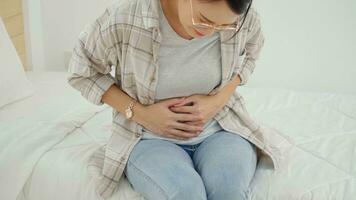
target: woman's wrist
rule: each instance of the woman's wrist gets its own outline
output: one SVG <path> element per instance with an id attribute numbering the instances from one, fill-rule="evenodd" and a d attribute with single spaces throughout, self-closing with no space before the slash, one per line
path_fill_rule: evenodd
<path id="1" fill-rule="evenodd" d="M 131 119 L 136 122 L 140 124 L 142 124 L 143 120 L 145 119 L 144 116 L 148 116 L 144 113 L 146 113 L 146 107 L 148 107 L 144 105 L 137 101 L 134 107 L 133 108 L 133 115 Z"/>
<path id="2" fill-rule="evenodd" d="M 237 83 L 232 81 L 227 84 L 216 94 L 215 93 L 216 99 L 216 103 L 217 101 L 218 106 L 222 108 L 223 107 L 227 104 L 230 98 L 233 94 L 236 89 L 237 85 L 236 85 Z"/>
<path id="3" fill-rule="evenodd" d="M 223 108 L 227 103 L 229 99 L 230 95 L 227 95 L 229 94 L 225 91 L 221 90 L 220 92 L 215 95 L 216 101 L 214 102 L 217 102 L 216 105 L 218 108 Z"/>

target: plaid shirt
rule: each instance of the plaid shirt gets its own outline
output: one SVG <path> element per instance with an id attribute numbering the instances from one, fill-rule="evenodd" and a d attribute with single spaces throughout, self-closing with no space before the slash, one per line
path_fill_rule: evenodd
<path id="1" fill-rule="evenodd" d="M 111 85 L 115 84 L 130 96 L 145 105 L 154 104 L 158 72 L 158 56 L 161 39 L 161 33 L 159 27 L 159 0 L 124 0 L 109 7 L 94 23 L 87 27 L 80 35 L 76 45 L 75 45 L 69 67 L 71 74 L 68 78 L 68 82 L 72 87 L 81 92 L 82 96 L 95 105 L 103 105 L 101 98 Z M 289 152 L 294 145 L 289 137 L 284 135 L 277 130 L 254 120 L 247 111 L 243 97 L 236 90 L 225 106 L 214 117 L 224 129 L 241 136 L 257 146 L 258 156 L 266 155 L 272 162 L 275 170 L 286 168 Z M 116 190 L 131 151 L 142 136 L 142 126 L 134 121 L 126 119 L 125 115 L 113 109 L 112 134 L 107 144 L 96 151 L 87 165 L 97 171 L 96 188 L 97 194 L 104 198 L 110 197 Z M 239 73 L 241 80 L 240 87 L 246 84 L 255 67 L 255 62 L 264 43 L 264 37 L 261 30 L 259 15 L 252 6 L 240 31 L 236 36 L 229 40 L 234 33 L 230 31 L 220 31 L 222 72 L 221 83 L 211 91 L 210 95 L 215 94 Z M 115 68 L 115 78 L 110 73 L 113 67 Z"/>

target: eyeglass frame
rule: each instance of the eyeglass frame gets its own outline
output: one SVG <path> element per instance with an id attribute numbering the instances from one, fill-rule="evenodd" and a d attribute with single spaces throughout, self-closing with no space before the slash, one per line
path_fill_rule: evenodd
<path id="1" fill-rule="evenodd" d="M 242 23 L 240 23 L 241 21 L 240 19 L 238 23 L 236 23 L 236 27 L 233 27 L 228 25 L 227 24 L 225 28 L 219 28 L 218 26 L 209 24 L 207 23 L 196 23 L 194 20 L 194 15 L 193 17 L 194 12 L 193 11 L 193 7 L 192 0 L 190 0 L 191 7 L 191 11 L 192 19 L 193 26 L 200 28 L 213 28 L 213 29 L 218 31 L 225 30 L 235 30 L 235 32 L 239 32 L 240 29 L 243 25 L 250 8 L 252 3 L 252 0 L 250 2 L 246 12 L 245 12 Z M 220 27 L 223 27 L 223 25 L 220 25 Z M 200 26 L 200 27 L 197 26 L 201 25 Z M 234 23 L 233 25 L 235 25 Z"/>

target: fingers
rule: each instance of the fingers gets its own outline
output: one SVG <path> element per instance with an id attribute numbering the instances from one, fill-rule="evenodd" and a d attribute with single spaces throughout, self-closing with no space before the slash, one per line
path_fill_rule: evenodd
<path id="1" fill-rule="evenodd" d="M 173 124 L 173 126 L 174 128 L 183 130 L 189 132 L 194 133 L 203 131 L 203 128 L 199 126 L 191 125 L 185 123 L 177 122 Z"/>
<path id="2" fill-rule="evenodd" d="M 172 139 L 181 140 L 188 140 L 191 138 L 183 138 L 172 135 L 171 134 L 167 134 L 165 137 Z"/>
<path id="3" fill-rule="evenodd" d="M 194 101 L 188 98 L 182 98 L 185 100 L 181 102 L 180 103 L 175 105 L 176 106 L 180 106 L 188 104 L 190 105 L 194 104 Z"/>
<path id="4" fill-rule="evenodd" d="M 175 112 L 188 113 L 196 113 L 195 107 L 189 106 L 187 106 L 175 107 L 174 106 L 170 108 L 171 110 Z"/>
<path id="5" fill-rule="evenodd" d="M 189 125 L 184 123 L 177 122 L 172 125 L 173 129 L 172 127 L 168 132 L 169 133 L 167 134 L 176 139 L 183 140 L 187 140 L 193 137 L 195 137 L 199 135 L 203 129 L 202 127 Z"/>
<path id="6" fill-rule="evenodd" d="M 204 125 L 205 123 L 202 121 L 188 121 L 183 123 L 186 123 L 184 124 L 195 125 L 200 127 L 204 127 Z"/>
<path id="7" fill-rule="evenodd" d="M 178 120 L 181 121 L 199 121 L 203 120 L 203 117 L 200 115 L 190 114 L 176 113 L 178 114 L 174 114 L 174 118 L 177 122 Z"/>
<path id="8" fill-rule="evenodd" d="M 185 132 L 181 130 L 175 129 L 170 129 L 168 132 L 168 134 L 172 135 L 174 138 L 179 139 L 189 139 L 193 137 L 195 137 L 198 135 L 194 133 Z"/>
<path id="9" fill-rule="evenodd" d="M 177 98 L 179 99 L 175 98 L 173 99 L 167 100 L 166 102 L 168 107 L 169 107 L 182 103 L 180 102 L 184 102 L 185 98 Z"/>

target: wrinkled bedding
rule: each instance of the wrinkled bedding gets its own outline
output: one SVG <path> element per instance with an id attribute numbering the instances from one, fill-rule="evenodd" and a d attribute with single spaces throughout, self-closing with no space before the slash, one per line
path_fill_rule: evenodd
<path id="1" fill-rule="evenodd" d="M 296 143 L 296 147 L 291 154 L 291 163 L 288 168 L 277 173 L 273 171 L 271 163 L 264 157 L 259 161 L 255 176 L 251 184 L 252 191 L 251 200 L 340 200 L 354 200 L 356 195 L 356 95 L 294 91 L 284 89 L 249 87 L 237 88 L 244 97 L 248 110 L 255 119 L 278 129 L 283 133 L 291 137 Z M 82 199 L 91 200 L 101 199 L 95 194 L 93 181 L 96 175 L 86 167 L 86 163 L 93 152 L 104 144 L 110 138 L 111 116 L 112 109 L 108 106 L 95 106 L 88 104 L 74 92 L 69 89 L 63 92 L 61 102 L 72 102 L 68 108 L 60 107 L 55 98 L 49 100 L 44 104 L 46 109 L 42 112 L 30 112 L 27 117 L 21 117 L 20 120 L 13 119 L 11 123 L 0 124 L 0 199 L 15 199 L 17 194 L 17 200 L 72 200 Z M 109 199 L 114 200 L 135 200 L 144 198 L 133 190 L 125 176 L 118 185 L 119 190 Z M 45 112 L 57 112 L 57 115 L 45 114 Z M 65 84 L 64 78 L 57 81 Z"/>

